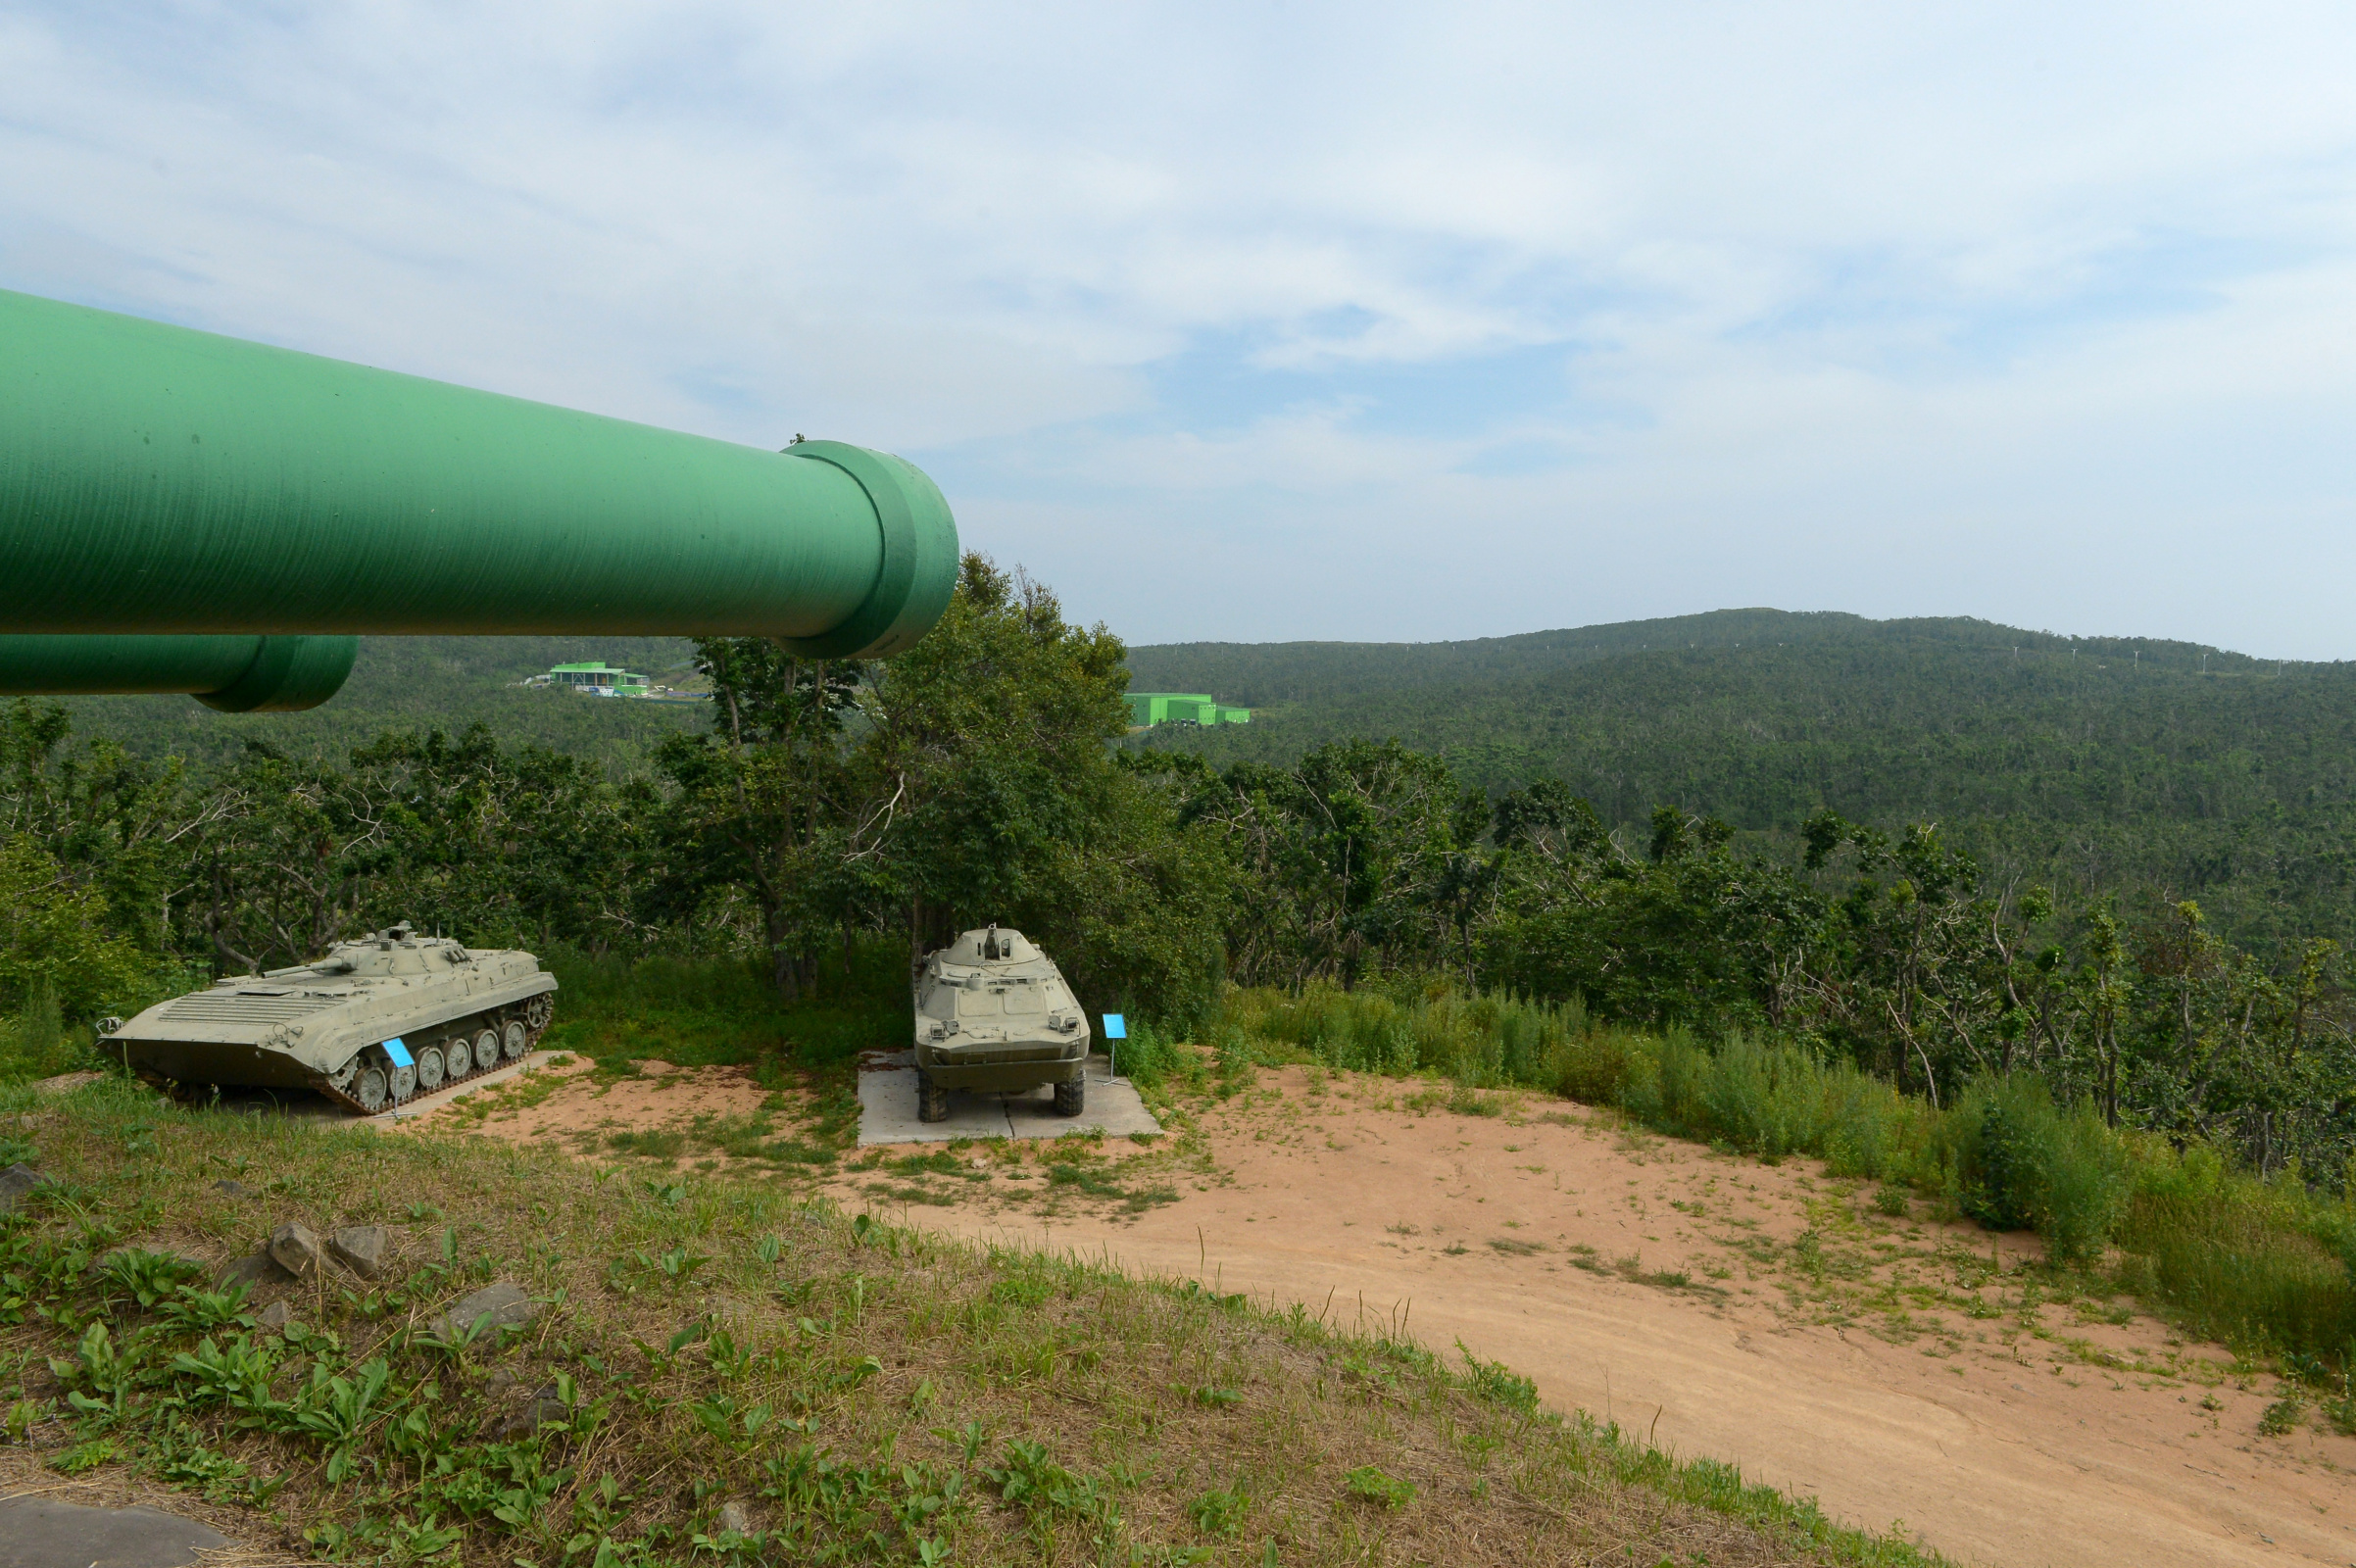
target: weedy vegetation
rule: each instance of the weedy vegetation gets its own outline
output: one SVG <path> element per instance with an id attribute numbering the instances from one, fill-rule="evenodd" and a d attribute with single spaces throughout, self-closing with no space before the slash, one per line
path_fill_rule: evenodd
<path id="1" fill-rule="evenodd" d="M 1068 1257 L 969 1247 L 752 1186 L 691 1179 L 663 1183 L 472 1138 L 409 1139 L 222 1111 L 159 1107 L 152 1095 L 110 1080 L 57 1099 L 0 1090 L 0 1118 L 47 1178 L 0 1221 L 0 1460 L 74 1474 L 128 1470 L 207 1498 L 256 1539 L 281 1532 L 329 1560 L 626 1567 L 662 1563 L 1588 1562 L 1633 1549 L 1641 1562 L 1916 1564 L 1937 1561 L 1903 1542 L 1838 1529 L 1815 1509 L 1711 1462 L 1680 1462 L 1593 1420 L 1541 1411 L 1532 1386 L 1502 1366 L 1203 1290 L 1132 1279 Z M 218 1272 L 283 1219 L 392 1226 L 397 1254 L 377 1279 L 334 1274 L 220 1288 Z M 528 1321 L 444 1319 L 453 1301 L 496 1280 L 529 1293 Z M 240 1197 L 211 1185 L 232 1169 L 254 1190 Z M 283 1302 L 293 1315 L 273 1333 L 261 1310 Z"/>

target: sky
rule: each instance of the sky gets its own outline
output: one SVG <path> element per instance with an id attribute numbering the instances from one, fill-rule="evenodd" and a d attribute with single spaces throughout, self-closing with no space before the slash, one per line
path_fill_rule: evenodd
<path id="1" fill-rule="evenodd" d="M 567 3 L 0 4 L 0 285 L 733 440 L 778 447 L 798 431 L 902 452 L 942 483 L 967 545 L 1026 569 L 1130 641 L 1467 638 L 1743 606 L 1978 617 L 2068 633 L 2179 637 L 2279 658 L 2356 659 L 2356 11 L 2340 6 L 1704 4 L 1007 6 Z"/>

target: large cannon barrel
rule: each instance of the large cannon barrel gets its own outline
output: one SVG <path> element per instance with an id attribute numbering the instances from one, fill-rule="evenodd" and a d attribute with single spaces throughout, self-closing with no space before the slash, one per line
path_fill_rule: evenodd
<path id="1" fill-rule="evenodd" d="M 352 636 L 226 635 L 0 635 L 0 695 L 186 694 L 217 710 L 239 712 L 299 710 L 318 706 L 340 690 L 355 662 L 358 639 Z"/>
<path id="2" fill-rule="evenodd" d="M 958 564 L 955 524 L 941 492 L 914 466 L 891 455 L 822 440 L 769 452 L 0 290 L 0 634 L 326 635 L 376 633 L 760 635 L 808 658 L 882 657 L 912 644 L 946 608 Z M 194 681 L 233 651 L 111 652 L 119 668 L 147 659 Z M 0 691 L 26 689 L 7 661 L 58 662 L 22 636 L 0 639 Z"/>

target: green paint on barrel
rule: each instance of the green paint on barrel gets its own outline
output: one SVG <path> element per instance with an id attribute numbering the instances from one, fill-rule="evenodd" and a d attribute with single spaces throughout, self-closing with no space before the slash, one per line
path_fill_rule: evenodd
<path id="1" fill-rule="evenodd" d="M 942 494 L 919 469 L 891 455 L 820 440 L 773 453 L 0 290 L 0 627 L 11 633 L 243 635 L 249 654 L 320 664 L 333 651 L 253 645 L 255 634 L 617 634 L 767 636 L 806 658 L 883 657 L 908 647 L 939 618 L 955 583 L 958 552 L 954 520 Z M 227 645 L 136 651 L 85 647 L 119 670 L 146 662 L 174 671 L 154 689 L 194 691 L 236 655 Z M 0 641 L 0 690 L 25 690 L 7 660 L 52 661 L 21 636 Z"/>

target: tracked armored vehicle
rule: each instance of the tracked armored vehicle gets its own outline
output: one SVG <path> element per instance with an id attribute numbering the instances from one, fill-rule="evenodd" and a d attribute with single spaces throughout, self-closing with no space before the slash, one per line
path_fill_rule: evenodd
<path id="1" fill-rule="evenodd" d="M 945 1121 L 951 1089 L 1017 1093 L 1052 1083 L 1056 1113 L 1070 1117 L 1084 1110 L 1084 1071 L 1092 1035 L 1086 1017 L 1055 963 L 1021 933 L 994 926 L 964 932 L 952 946 L 926 956 L 914 987 L 914 1047 L 920 1121 Z"/>
<path id="2" fill-rule="evenodd" d="M 316 963 L 218 981 L 214 986 L 157 1004 L 102 1036 L 99 1048 L 149 1081 L 316 1090 L 356 1114 L 376 1115 L 414 1098 L 521 1058 L 535 1049 L 551 1018 L 557 982 L 528 952 L 469 949 L 455 940 L 418 936 L 403 922 L 360 940 L 337 944 Z"/>

